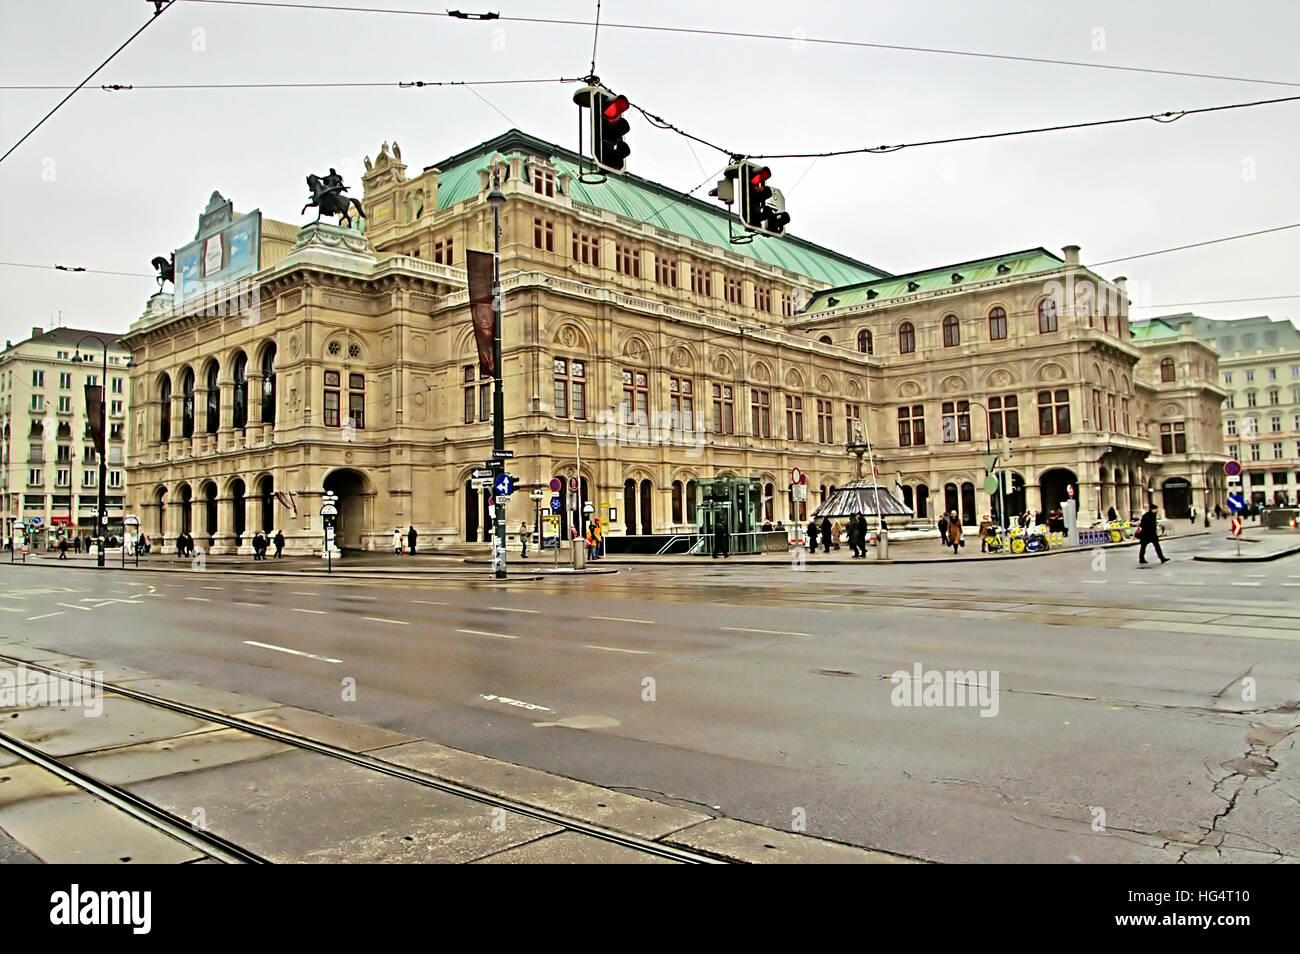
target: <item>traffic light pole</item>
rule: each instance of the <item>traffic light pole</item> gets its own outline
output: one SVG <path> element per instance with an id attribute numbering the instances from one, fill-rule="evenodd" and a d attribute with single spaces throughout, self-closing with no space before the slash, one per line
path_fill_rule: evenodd
<path id="1" fill-rule="evenodd" d="M 493 318 L 493 459 L 500 462 L 500 472 L 505 473 L 504 455 L 496 452 L 504 452 L 504 407 L 502 361 L 502 294 L 500 276 L 500 207 L 506 199 L 499 187 L 498 170 L 493 166 L 493 187 L 488 197 L 493 213 L 494 254 L 493 263 L 493 294 L 492 298 Z M 495 542 L 493 560 L 495 579 L 507 578 L 505 507 L 494 487 Z"/>

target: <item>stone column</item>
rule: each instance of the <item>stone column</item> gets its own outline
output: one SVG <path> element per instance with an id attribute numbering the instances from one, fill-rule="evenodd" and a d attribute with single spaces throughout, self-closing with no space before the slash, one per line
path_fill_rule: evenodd
<path id="1" fill-rule="evenodd" d="M 183 394 L 173 392 L 170 401 L 171 425 L 167 453 L 167 458 L 173 460 L 183 456 L 188 448 L 183 437 L 183 420 L 184 398 Z"/>
<path id="2" fill-rule="evenodd" d="M 248 484 L 244 500 L 244 522 L 245 528 L 239 553 L 253 554 L 252 540 L 257 531 L 261 528 L 261 500 L 254 492 L 252 484 Z"/>
<path id="3" fill-rule="evenodd" d="M 233 498 L 227 495 L 223 495 L 219 489 L 216 502 L 217 510 L 217 531 L 213 536 L 212 553 L 231 553 L 236 552 L 233 514 L 234 505 Z"/>
<path id="4" fill-rule="evenodd" d="M 228 450 L 233 444 L 233 405 L 234 385 L 232 381 L 219 382 L 220 401 L 219 416 L 219 425 L 217 434 L 218 450 Z"/>
<path id="5" fill-rule="evenodd" d="M 260 370 L 254 371 L 250 370 L 247 374 L 247 416 L 245 434 L 245 446 L 254 446 L 262 443 L 261 405 L 263 376 Z"/>

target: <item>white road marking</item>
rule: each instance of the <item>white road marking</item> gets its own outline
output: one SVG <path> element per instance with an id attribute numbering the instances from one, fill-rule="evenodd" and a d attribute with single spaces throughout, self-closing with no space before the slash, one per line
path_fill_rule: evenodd
<path id="1" fill-rule="evenodd" d="M 19 613 L 23 610 L 16 608 L 4 607 L 0 607 L 0 611 L 15 613 Z M 1300 585 L 1300 584 L 1285 584 L 1288 585 Z"/>
<path id="2" fill-rule="evenodd" d="M 249 645 L 281 652 L 305 657 L 336 664 L 342 662 L 342 660 L 318 655 L 275 645 L 254 641 L 245 640 L 245 644 Z"/>
<path id="3" fill-rule="evenodd" d="M 68 608 L 76 609 L 88 612 L 93 610 L 89 607 L 83 607 L 73 604 L 69 604 L 61 602 L 57 602 L 56 604 Z"/>
<path id="4" fill-rule="evenodd" d="M 224 587 L 216 586 L 205 586 L 201 588 L 208 590 L 224 590 Z"/>
<path id="5" fill-rule="evenodd" d="M 1085 584 L 1103 584 L 1108 581 L 1097 579 L 1086 579 L 1078 581 Z"/>
<path id="6" fill-rule="evenodd" d="M 379 598 L 368 596 L 346 596 L 345 599 L 367 601 L 375 601 Z"/>
<path id="7" fill-rule="evenodd" d="M 234 605 L 238 605 L 254 607 L 258 607 L 264 604 L 249 603 L 251 602 L 234 601 Z"/>
<path id="8" fill-rule="evenodd" d="M 367 617 L 363 617 L 364 620 L 388 623 L 398 625 L 409 625 L 408 621 L 402 621 L 383 618 Z"/>
<path id="9" fill-rule="evenodd" d="M 512 635 L 464 629 L 457 629 L 456 632 L 474 635 L 478 635 L 509 639 L 516 639 L 519 637 Z"/>
<path id="10" fill-rule="evenodd" d="M 508 705 L 538 711 L 555 711 L 547 707 L 530 703 L 520 700 L 500 696 L 493 694 L 480 694 L 480 698 L 489 701 L 498 701 Z"/>
<path id="11" fill-rule="evenodd" d="M 322 615 L 326 615 L 326 611 L 300 608 L 291 608 L 291 611 L 303 613 Z"/>
<path id="12" fill-rule="evenodd" d="M 446 601 L 415 600 L 410 601 L 415 604 L 430 605 L 448 605 Z"/>
<path id="13" fill-rule="evenodd" d="M 1131 585 L 1150 585 L 1151 581 L 1131 580 L 1127 582 Z"/>
<path id="14" fill-rule="evenodd" d="M 511 612 L 531 614 L 536 614 L 541 612 L 537 610 L 514 608 L 507 607 L 494 606 L 488 608 L 497 611 Z"/>
<path id="15" fill-rule="evenodd" d="M 1250 578 L 1264 579 L 1268 575 L 1264 574 L 1244 574 L 1245 577 Z"/>
<path id="16" fill-rule="evenodd" d="M 1230 584 L 1236 586 L 1261 586 L 1262 584 L 1255 582 L 1251 582 L 1234 581 Z"/>
<path id="17" fill-rule="evenodd" d="M 291 591 L 289 595 L 313 595 L 311 596 L 319 595 L 317 591 Z"/>
<path id="18" fill-rule="evenodd" d="M 59 615 L 63 615 L 63 611 L 59 611 L 57 612 L 51 613 L 33 617 L 29 617 L 27 621 L 33 621 L 51 617 Z"/>
<path id="19" fill-rule="evenodd" d="M 653 654 L 648 651 L 644 651 L 638 650 L 604 646 L 591 644 L 587 644 L 587 648 L 605 651 L 620 653 L 644 655 L 645 654 Z"/>
<path id="20" fill-rule="evenodd" d="M 1300 583 L 1283 583 L 1282 585 L 1286 587 L 1300 587 Z"/>
<path id="21" fill-rule="evenodd" d="M 613 621 L 628 623 L 653 624 L 656 621 L 642 619 L 624 618 L 601 616 L 593 616 L 589 618 L 596 620 Z"/>
<path id="22" fill-rule="evenodd" d="M 209 602 L 212 600 L 209 598 L 193 597 L 185 597 L 184 599 L 188 601 L 200 601 Z"/>
<path id="23" fill-rule="evenodd" d="M 747 628 L 723 627 L 724 631 L 755 633 L 774 635 L 807 636 L 811 636 L 812 634 L 800 632 L 774 631 L 763 629 Z"/>

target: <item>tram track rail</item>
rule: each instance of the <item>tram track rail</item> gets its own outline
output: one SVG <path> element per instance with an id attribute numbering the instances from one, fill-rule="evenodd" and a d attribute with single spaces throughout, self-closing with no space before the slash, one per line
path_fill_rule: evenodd
<path id="1" fill-rule="evenodd" d="M 0 654 L 0 665 L 13 665 L 101 688 L 103 692 L 246 733 L 300 750 L 313 752 L 375 772 L 590 837 L 670 861 L 691 864 L 727 864 L 731 860 L 623 832 L 427 774 L 297 733 L 112 683 L 93 683 L 73 671 L 61 670 L 33 661 Z M 44 768 L 76 787 L 97 796 L 137 818 L 225 863 L 268 863 L 266 859 L 215 834 L 195 829 L 188 821 L 117 786 L 97 780 L 67 763 L 65 759 L 45 753 L 26 743 L 6 735 L 0 725 L 0 747 Z"/>

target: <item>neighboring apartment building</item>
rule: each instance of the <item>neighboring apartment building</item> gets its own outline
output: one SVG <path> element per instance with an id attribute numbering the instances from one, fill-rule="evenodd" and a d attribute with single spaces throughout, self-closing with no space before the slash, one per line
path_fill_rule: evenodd
<path id="1" fill-rule="evenodd" d="M 7 341 L 0 355 L 0 460 L 0 508 L 6 540 L 11 536 L 14 523 L 19 518 L 33 530 L 34 546 L 49 546 L 71 527 L 85 537 L 94 533 L 99 487 L 99 459 L 89 431 L 84 387 L 87 383 L 104 385 L 104 350 L 91 334 L 108 343 L 108 380 L 106 384 L 108 470 L 105 490 L 110 532 L 120 534 L 126 490 L 125 426 L 129 415 L 129 353 L 117 334 L 64 327 L 45 331 L 34 327 L 30 338 L 15 344 Z M 87 361 L 75 363 L 70 359 L 78 353 Z"/>
<path id="2" fill-rule="evenodd" d="M 1290 321 L 1260 316 L 1234 320 L 1210 319 L 1186 313 L 1151 320 L 1186 335 L 1192 335 L 1214 349 L 1218 356 L 1219 386 L 1227 393 L 1222 412 L 1222 437 L 1229 456 L 1240 461 L 1243 469 L 1242 489 L 1249 501 L 1265 504 L 1300 502 L 1300 330 Z"/>
<path id="3" fill-rule="evenodd" d="M 512 531 L 535 515 L 526 490 L 573 476 L 613 533 L 646 534 L 694 529 L 697 480 L 713 477 L 758 478 L 765 498 L 761 518 L 798 522 L 855 471 L 845 445 L 859 420 L 873 442 L 882 484 L 900 483 L 920 518 L 933 519 L 935 506 L 959 510 L 971 524 L 991 506 L 982 489 L 985 419 L 1016 443 L 1011 509 L 1051 509 L 1076 488 L 1085 520 L 1115 504 L 1127 514 L 1145 502 L 1155 440 L 1141 429 L 1148 412 L 1132 373 L 1143 351 L 1129 339 L 1122 281 L 1109 284 L 1080 265 L 1074 247 L 1061 260 L 1041 248 L 901 277 L 795 237 L 731 245 L 725 208 L 628 174 L 595 186 L 580 182 L 581 158 L 514 129 L 408 178 L 398 149 L 384 146 L 364 176 L 365 234 L 316 223 L 303 228 L 235 213 L 215 193 L 192 243 L 177 253 L 178 292 L 155 297 L 125 339 L 133 351 L 132 500 L 150 532 L 170 538 L 184 528 L 218 552 L 246 547 L 254 529 L 282 529 L 294 550 L 320 549 L 320 495 L 327 488 L 340 496 L 337 538 L 345 547 L 386 548 L 394 529 L 414 525 L 429 544 L 486 539 L 492 523 L 487 493 L 471 486 L 471 473 L 491 456 L 491 381 L 480 376 L 465 286 L 465 251 L 493 248 L 492 214 L 486 198 L 496 168 L 506 197 L 500 228 L 506 433 L 512 472 L 522 483 L 506 514 Z M 809 476 L 809 500 L 795 504 L 788 477 L 795 466 Z"/>

